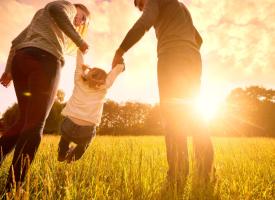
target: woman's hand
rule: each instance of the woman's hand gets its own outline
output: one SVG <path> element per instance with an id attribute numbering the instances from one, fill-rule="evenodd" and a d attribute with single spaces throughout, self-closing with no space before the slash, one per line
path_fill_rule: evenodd
<path id="1" fill-rule="evenodd" d="M 89 48 L 89 46 L 84 40 L 82 44 L 80 45 L 82 46 L 79 46 L 80 51 L 84 54 L 86 54 Z"/>
<path id="2" fill-rule="evenodd" d="M 0 83 L 5 87 L 8 87 L 10 84 L 12 80 L 12 76 L 10 72 L 4 72 L 1 77 L 0 79 Z"/>

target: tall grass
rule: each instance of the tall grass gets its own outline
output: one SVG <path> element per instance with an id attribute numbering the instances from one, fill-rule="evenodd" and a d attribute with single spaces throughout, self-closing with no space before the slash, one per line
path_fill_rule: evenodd
<path id="1" fill-rule="evenodd" d="M 57 145 L 60 137 L 55 136 L 45 136 L 22 190 L 19 193 L 14 191 L 10 196 L 15 199 L 25 198 L 54 200 L 59 199 L 97 199 L 101 200 L 108 199 L 112 200 L 129 199 L 204 199 L 253 199 L 258 200 L 271 199 L 275 199 L 275 140 L 263 138 L 213 138 L 215 153 L 215 173 L 212 177 L 210 183 L 203 184 L 196 178 L 196 174 L 193 169 L 193 162 L 190 163 L 191 170 L 186 182 L 181 185 L 172 186 L 166 182 L 166 175 L 167 167 L 164 137 L 111 137 L 107 136 L 97 137 L 84 155 L 82 159 L 71 164 L 57 162 Z M 8 168 L 11 162 L 11 156 L 9 156 L 1 168 L 0 175 L 0 191 L 4 187 L 7 176 Z M 192 151 L 191 141 L 189 139 L 189 149 Z M 192 160 L 192 154 L 189 154 L 190 160 Z"/>

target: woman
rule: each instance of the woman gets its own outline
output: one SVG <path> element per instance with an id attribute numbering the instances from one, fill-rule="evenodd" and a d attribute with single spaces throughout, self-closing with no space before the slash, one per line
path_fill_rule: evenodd
<path id="1" fill-rule="evenodd" d="M 15 148 L 12 164 L 10 168 L 6 188 L 9 191 L 14 184 L 13 180 L 20 186 L 39 146 L 44 125 L 54 101 L 60 76 L 60 70 L 64 63 L 64 58 L 63 56 L 65 48 L 70 44 L 70 39 L 82 52 L 86 52 L 88 45 L 82 38 L 81 34 L 85 32 L 88 24 L 89 12 L 87 8 L 81 4 L 72 4 L 66 1 L 55 1 L 48 4 L 43 8 L 36 12 L 30 24 L 13 40 L 8 59 L 6 69 L 1 78 L 0 83 L 7 88 L 12 79 L 13 80 L 18 102 L 20 115 L 17 122 L 0 138 L 0 166 L 5 157 Z"/>

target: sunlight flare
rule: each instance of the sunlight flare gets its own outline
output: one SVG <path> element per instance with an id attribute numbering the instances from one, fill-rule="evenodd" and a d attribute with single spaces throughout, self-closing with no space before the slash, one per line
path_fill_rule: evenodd
<path id="1" fill-rule="evenodd" d="M 221 103 L 221 99 L 219 99 L 216 97 L 212 95 L 200 95 L 197 100 L 196 103 L 195 108 L 196 106 L 196 110 L 202 118 L 206 121 L 210 121 L 214 118 L 216 117 L 217 113 Z"/>

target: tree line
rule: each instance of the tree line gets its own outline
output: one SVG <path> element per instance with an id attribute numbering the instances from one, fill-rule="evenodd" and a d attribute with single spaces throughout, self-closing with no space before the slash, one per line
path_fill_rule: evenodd
<path id="1" fill-rule="evenodd" d="M 265 88 L 257 86 L 251 86 L 246 88 L 237 88 L 231 91 L 221 106 L 216 116 L 208 125 L 209 132 L 213 135 L 220 136 L 262 136 L 275 137 L 275 90 Z M 109 99 L 104 105 L 102 120 L 97 132 L 98 135 L 163 135 L 164 133 L 161 121 L 160 108 L 158 104 L 154 105 L 136 102 L 118 103 Z M 61 91 L 58 91 L 55 101 L 45 125 L 44 133 L 51 134 L 60 134 L 60 125 L 64 117 L 60 114 L 65 105 L 64 98 L 65 94 Z M 6 110 L 0 122 L 0 129 L 4 130 L 10 127 L 15 122 L 18 115 L 18 105 L 16 104 Z"/>

